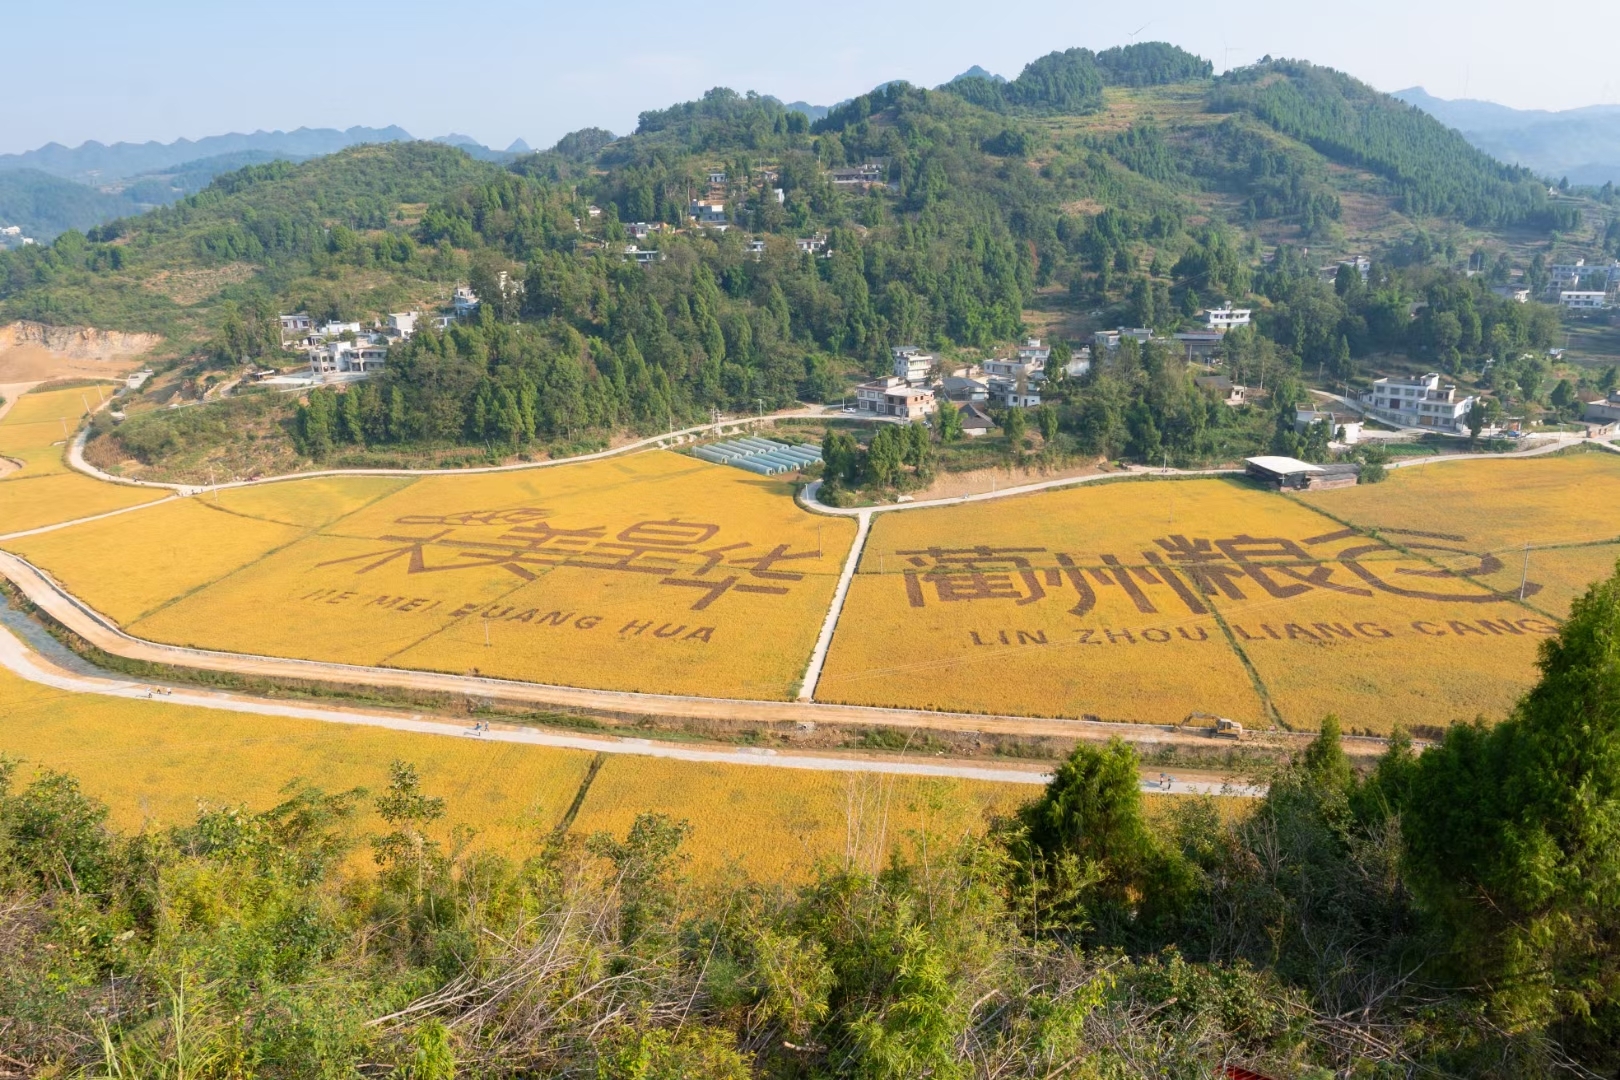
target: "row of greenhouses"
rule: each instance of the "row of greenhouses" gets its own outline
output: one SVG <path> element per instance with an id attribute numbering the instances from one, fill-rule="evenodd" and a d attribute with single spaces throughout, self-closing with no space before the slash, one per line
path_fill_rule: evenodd
<path id="1" fill-rule="evenodd" d="M 695 457 L 714 463 L 730 465 L 763 475 L 774 475 L 801 470 L 822 460 L 819 447 L 811 445 L 795 445 L 754 437 L 744 437 L 720 443 L 697 447 L 692 451 Z"/>

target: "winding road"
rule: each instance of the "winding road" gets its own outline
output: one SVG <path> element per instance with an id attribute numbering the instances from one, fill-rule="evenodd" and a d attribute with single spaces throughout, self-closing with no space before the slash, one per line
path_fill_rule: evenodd
<path id="1" fill-rule="evenodd" d="M 1207 736 L 1173 727 L 1067 719 L 835 705 L 813 701 L 825 660 L 875 515 L 1008 498 L 1133 475 L 1177 477 L 1231 475 L 1235 470 L 1138 470 L 1064 478 L 950 498 L 842 510 L 818 502 L 819 483 L 809 485 L 797 498 L 807 512 L 856 518 L 859 529 L 824 619 L 797 701 L 767 701 L 608 691 L 426 671 L 354 665 L 188 648 L 148 641 L 129 634 L 20 556 L 0 551 L 0 570 L 38 609 L 103 652 L 128 659 L 196 670 L 443 695 L 529 707 L 586 710 L 613 715 L 803 724 L 824 723 L 1074 739 L 1120 738 L 1139 744 L 1209 745 Z M 517 725 L 497 725 L 478 737 L 596 751 L 793 768 L 875 771 L 1034 783 L 1044 782 L 1044 774 L 1023 769 L 777 753 L 755 749 L 700 749 L 635 740 L 596 738 L 543 732 Z M 747 429 L 761 421 L 822 415 L 821 409 L 806 409 L 757 418 L 734 419 L 684 429 L 576 458 L 471 469 L 435 470 L 384 469 L 323 471 L 224 483 L 219 488 L 245 487 L 329 475 L 411 476 L 516 471 L 601 459 Z M 467 725 L 351 709 L 323 709 L 242 695 L 189 690 L 165 695 L 165 701 L 465 737 Z M 0 635 L 0 662 L 24 678 L 74 692 L 145 697 L 149 688 L 113 676 L 70 672 L 41 662 L 12 635 Z M 210 487 L 133 480 L 109 475 L 83 461 L 84 430 L 70 443 L 67 459 L 75 470 L 111 483 L 167 489 L 177 497 L 194 496 Z M 1457 460 L 1488 460 L 1540 456 L 1586 440 L 1615 452 L 1606 441 L 1571 438 L 1504 455 L 1444 455 L 1397 463 L 1400 468 Z M 0 537 L 2 541 L 47 532 L 168 502 L 159 501 Z M 1257 737 L 1276 746 L 1297 745 L 1311 736 L 1276 732 Z"/>

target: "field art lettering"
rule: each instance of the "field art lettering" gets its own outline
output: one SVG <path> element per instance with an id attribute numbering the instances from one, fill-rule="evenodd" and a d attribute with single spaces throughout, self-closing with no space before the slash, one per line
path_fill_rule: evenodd
<path id="1" fill-rule="evenodd" d="M 639 635 L 652 627 L 652 620 L 640 621 L 632 620 L 624 625 L 619 632 L 622 635 Z"/>
<path id="2" fill-rule="evenodd" d="M 564 528 L 546 520 L 550 512 L 539 508 L 520 508 L 515 510 L 465 511 L 447 515 L 409 515 L 396 519 L 396 524 L 443 526 L 431 535 L 383 535 L 377 539 L 388 547 L 317 564 L 317 568 L 354 563 L 356 574 L 365 574 L 403 561 L 406 575 L 499 569 L 527 581 L 537 580 L 541 572 L 560 567 L 617 574 L 641 574 L 657 578 L 660 585 L 701 591 L 690 609 L 703 610 L 730 592 L 782 597 L 806 576 L 792 568 L 796 562 L 822 557 L 819 550 L 794 551 L 787 543 L 761 548 L 746 540 L 715 544 L 722 527 L 714 523 L 687 521 L 676 518 L 638 521 L 610 535 L 606 524 Z M 462 529 L 505 529 L 496 536 L 480 530 L 464 536 Z M 318 590 L 305 600 L 336 592 Z"/>
<path id="3" fill-rule="evenodd" d="M 1478 624 L 1484 629 L 1495 635 L 1509 634 L 1522 636 L 1524 631 L 1509 620 L 1503 618 L 1500 623 L 1485 619 L 1481 619 Z"/>

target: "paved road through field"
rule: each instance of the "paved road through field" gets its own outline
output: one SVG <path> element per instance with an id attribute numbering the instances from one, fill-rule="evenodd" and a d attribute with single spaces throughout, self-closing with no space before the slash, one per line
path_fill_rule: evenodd
<path id="1" fill-rule="evenodd" d="M 371 710 L 315 707 L 236 694 L 186 688 L 172 690 L 107 674 L 90 674 L 80 660 L 72 671 L 57 666 L 21 641 L 9 624 L 0 630 L 0 665 L 30 682 L 63 691 L 134 700 L 151 699 L 174 705 L 388 729 L 410 733 L 691 762 L 831 772 L 850 772 L 945 778 L 1031 785 L 1044 785 L 1051 776 L 1038 767 L 988 766 L 952 761 L 920 761 L 852 754 L 807 754 L 752 747 L 701 747 L 663 743 L 648 739 L 571 735 L 493 721 L 483 728 L 452 720 L 402 716 Z M 1247 797 L 1263 795 L 1263 788 L 1199 774 L 1166 782 L 1144 774 L 1141 789 L 1151 792 Z"/>

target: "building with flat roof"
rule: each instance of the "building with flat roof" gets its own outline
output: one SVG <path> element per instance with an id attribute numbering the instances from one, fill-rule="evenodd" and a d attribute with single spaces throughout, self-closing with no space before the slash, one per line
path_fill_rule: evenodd
<path id="1" fill-rule="evenodd" d="M 908 420 L 919 419 L 934 412 L 936 407 L 935 393 L 930 389 L 910 386 L 902 379 L 891 377 L 860 384 L 856 389 L 856 411 Z"/>
<path id="2" fill-rule="evenodd" d="M 1252 309 L 1237 309 L 1228 304 L 1219 308 L 1211 309 L 1205 312 L 1206 326 L 1209 330 L 1214 330 L 1223 332 L 1238 327 L 1250 325 L 1252 318 Z"/>
<path id="3" fill-rule="evenodd" d="M 1355 485 L 1359 479 L 1359 466 L 1352 464 L 1318 465 L 1283 456 L 1262 456 L 1245 459 L 1245 475 L 1279 490 L 1324 490 Z"/>
<path id="4" fill-rule="evenodd" d="M 1559 304 L 1567 310 L 1578 311 L 1597 311 L 1607 309 L 1607 292 L 1592 290 L 1566 290 L 1559 293 Z"/>
<path id="5" fill-rule="evenodd" d="M 1387 377 L 1376 380 L 1371 389 L 1362 393 L 1359 400 L 1366 413 L 1375 418 L 1398 426 L 1433 429 L 1454 434 L 1467 432 L 1467 417 L 1476 399 L 1473 395 L 1461 395 L 1454 384 L 1442 384 L 1439 373 L 1428 373 L 1420 376 Z"/>

